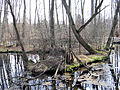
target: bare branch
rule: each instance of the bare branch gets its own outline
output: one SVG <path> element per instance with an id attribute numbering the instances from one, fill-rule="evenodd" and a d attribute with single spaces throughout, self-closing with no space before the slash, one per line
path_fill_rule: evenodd
<path id="1" fill-rule="evenodd" d="M 94 14 L 92 16 L 89 20 L 78 29 L 78 33 L 79 33 L 91 22 L 96 15 L 97 15 L 107 7 L 110 5 L 108 5 L 103 8 L 103 9 L 98 12 L 97 12 Z"/>
<path id="2" fill-rule="evenodd" d="M 96 7 L 95 12 L 95 13 L 99 11 L 98 10 L 101 6 L 104 0 L 102 0 L 98 6 Z"/>

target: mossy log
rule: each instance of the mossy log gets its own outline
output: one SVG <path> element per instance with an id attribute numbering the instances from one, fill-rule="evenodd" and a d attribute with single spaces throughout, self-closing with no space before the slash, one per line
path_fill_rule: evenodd
<path id="1" fill-rule="evenodd" d="M 74 63 L 71 65 L 67 65 L 67 72 L 73 73 L 74 72 L 78 70 L 82 67 L 85 67 L 85 64 L 87 66 L 89 64 L 101 62 L 107 61 L 105 60 L 109 59 L 109 57 L 104 55 L 87 55 L 89 56 L 84 55 L 80 55 L 78 56 L 77 56 L 81 62 L 82 63 L 76 63 L 79 62 L 75 59 L 77 58 L 74 58 Z M 90 69 L 91 67 L 90 68 L 88 67 L 87 69 Z"/>
<path id="2" fill-rule="evenodd" d="M 31 72 L 35 75 L 40 74 L 44 72 L 51 72 L 48 74 L 52 74 L 52 76 L 55 72 L 58 66 L 61 62 L 64 62 L 64 59 L 62 58 L 56 58 L 53 60 L 43 60 L 38 63 L 34 63 L 31 61 L 29 61 L 28 66 L 28 70 L 33 71 Z M 73 73 L 78 70 L 82 67 L 84 67 L 83 63 L 86 64 L 86 65 L 90 64 L 95 63 L 106 61 L 107 58 L 108 60 L 108 57 L 103 55 L 91 55 L 87 56 L 83 55 L 79 55 L 78 59 L 79 58 L 82 62 L 82 63 L 77 63 L 77 62 L 74 58 L 74 63 L 71 65 L 66 65 L 66 68 L 67 72 L 72 73 Z M 65 69 L 64 64 L 62 64 L 60 69 L 61 71 L 65 71 Z"/>
<path id="3" fill-rule="evenodd" d="M 32 71 L 34 74 L 38 74 L 49 71 L 50 73 L 53 72 L 52 74 L 54 74 L 58 66 L 61 62 L 64 62 L 66 54 L 65 53 L 64 51 L 61 51 L 61 49 L 49 49 L 51 50 L 46 50 L 45 60 L 42 60 L 38 63 L 34 63 L 31 61 L 28 62 L 28 67 L 27 65 L 28 70 Z M 80 67 L 84 67 L 88 64 L 99 62 L 102 62 L 106 60 L 107 58 L 108 60 L 107 53 L 103 52 L 100 52 L 99 50 L 98 54 L 94 55 L 96 54 L 92 55 L 76 55 L 78 59 L 77 60 L 75 56 L 73 59 L 73 63 L 71 65 L 67 65 L 67 72 L 74 72 L 80 68 Z M 61 69 L 61 71 L 65 71 L 65 67 L 64 63 L 61 65 L 59 72 Z M 89 67 L 88 68 L 89 70 Z"/>

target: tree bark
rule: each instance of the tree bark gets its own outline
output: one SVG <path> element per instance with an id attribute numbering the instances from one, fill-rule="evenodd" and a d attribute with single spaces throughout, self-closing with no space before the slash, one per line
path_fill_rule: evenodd
<path id="1" fill-rule="evenodd" d="M 64 13 L 64 9 L 62 4 L 62 11 L 63 21 L 63 25 L 65 25 Z"/>
<path id="2" fill-rule="evenodd" d="M 62 0 L 62 2 L 66 10 L 66 12 L 68 16 L 69 22 L 71 26 L 73 32 L 76 38 L 81 45 L 91 54 L 95 54 L 97 52 L 89 46 L 84 40 L 80 34 L 78 33 L 74 23 L 73 19 L 71 15 L 71 13 L 68 6 L 67 5 L 66 1 L 64 0 Z"/>
<path id="3" fill-rule="evenodd" d="M 45 23 L 46 30 L 48 27 L 46 22 L 47 20 L 46 21 L 46 16 L 45 9 L 46 9 L 45 6 L 45 0 L 43 0 L 44 11 L 44 15 Z"/>
<path id="4" fill-rule="evenodd" d="M 26 1 L 24 0 L 24 8 L 23 19 L 22 30 L 23 28 L 22 34 L 22 38 L 26 37 L 25 36 L 25 32 L 26 20 Z"/>
<path id="5" fill-rule="evenodd" d="M 55 0 L 55 4 L 56 12 L 57 24 L 59 30 L 60 28 L 59 20 L 58 15 L 57 4 L 57 0 Z"/>
<path id="6" fill-rule="evenodd" d="M 31 0 L 30 0 L 29 7 L 29 21 L 31 27 Z"/>
<path id="7" fill-rule="evenodd" d="M 85 0 L 84 1 L 82 0 L 81 1 L 81 7 L 82 19 L 82 26 L 84 23 L 84 11 Z M 81 44 L 79 42 L 79 54 L 81 54 Z"/>
<path id="8" fill-rule="evenodd" d="M 36 0 L 36 4 L 35 11 L 34 23 L 34 27 L 36 27 L 36 23 L 37 11 L 37 0 Z"/>
<path id="9" fill-rule="evenodd" d="M 92 31 L 93 35 L 92 33 L 93 44 L 95 44 L 97 50 L 97 43 L 98 39 L 97 41 L 98 33 L 97 28 L 97 24 L 96 15 L 94 18 L 93 26 L 94 24 L 93 29 L 93 33 Z M 97 6 L 97 0 L 95 0 L 95 6 L 94 4 L 95 12 L 96 14 L 97 12 L 96 10 Z"/>
<path id="10" fill-rule="evenodd" d="M 54 0 L 51 1 L 50 16 L 50 35 L 51 45 L 52 49 L 55 45 L 55 40 L 54 27 Z"/>
<path id="11" fill-rule="evenodd" d="M 70 21 L 69 23 L 69 55 L 71 51 L 71 32 Z M 69 9 L 71 12 L 71 0 L 68 0 L 69 4 Z"/>

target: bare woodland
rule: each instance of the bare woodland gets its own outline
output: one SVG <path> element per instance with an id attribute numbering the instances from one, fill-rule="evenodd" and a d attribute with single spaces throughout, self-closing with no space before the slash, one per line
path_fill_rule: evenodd
<path id="1" fill-rule="evenodd" d="M 63 90 L 67 88 L 72 89 L 79 88 L 83 88 L 79 90 L 84 90 L 83 87 L 88 85 L 81 82 L 89 81 L 93 82 L 92 87 L 96 90 L 98 90 L 98 86 L 100 86 L 101 90 L 106 90 L 106 87 L 104 87 L 104 82 L 100 85 L 103 78 L 107 81 L 113 83 L 113 86 L 111 90 L 119 90 L 119 80 L 120 70 L 119 66 L 120 64 L 119 60 L 120 54 L 119 55 L 120 50 L 119 46 L 120 42 L 119 35 L 120 37 L 120 0 L 0 0 L 0 82 L 0 88 L 3 90 L 6 88 L 10 90 L 14 90 L 14 86 L 19 86 L 20 90 L 31 90 L 31 86 L 35 86 L 35 90 L 41 90 L 47 88 L 51 85 L 52 89 L 55 90 L 61 87 L 66 87 L 59 90 Z M 58 84 L 56 84 L 58 79 L 60 84 L 66 84 L 66 86 L 61 86 Z M 37 85 L 42 85 L 46 87 L 41 87 L 41 89 L 37 89 Z M 48 86 L 40 81 L 45 81 L 46 79 Z M 47 76 L 47 79 L 41 77 L 45 76 L 43 75 Z M 52 76 L 48 78 L 49 73 Z M 76 85 L 79 83 L 80 87 Z M 108 73 L 110 75 L 107 77 Z M 98 85 L 95 83 L 98 82 Z"/>
<path id="2" fill-rule="evenodd" d="M 85 5 L 87 5 L 87 0 L 73 0 L 75 1 L 70 0 L 66 1 L 67 0 L 62 0 L 58 2 L 57 0 L 49 0 L 49 2 L 44 1 L 46 0 L 41 1 L 37 0 L 35 1 L 34 12 L 31 12 L 33 7 L 31 7 L 32 3 L 32 0 L 27 1 L 28 0 L 1 0 L 0 3 L 0 32 L 1 36 L 0 41 L 0 45 L 1 47 L 10 48 L 16 48 L 16 50 L 21 50 L 23 53 L 23 57 L 26 63 L 28 61 L 27 54 L 26 56 L 26 51 L 28 51 L 38 49 L 42 49 L 44 50 L 48 48 L 61 48 L 65 50 L 65 51 L 69 53 L 73 51 L 77 54 L 97 54 L 96 50 L 102 50 L 105 48 L 109 49 L 112 42 L 112 37 L 113 37 L 117 34 L 118 37 L 119 35 L 119 30 L 120 24 L 116 23 L 120 21 L 119 18 L 119 1 L 116 0 L 113 4 L 111 0 L 111 5 L 103 6 L 104 0 L 91 0 L 90 13 L 88 14 L 92 15 L 87 19 L 86 20 L 85 9 Z M 109 11 L 109 17 L 106 17 L 106 9 L 111 6 L 111 11 Z M 48 8 L 49 13 L 46 13 L 46 5 L 49 5 Z M 39 9 L 41 4 L 43 5 L 42 12 Z M 61 10 L 62 14 L 61 12 L 62 17 L 61 18 L 60 14 L 59 10 Z M 34 17 L 31 17 L 32 13 L 35 13 Z M 40 13 L 44 13 L 43 14 L 42 18 Z M 72 6 L 73 2 L 75 7 Z M 49 18 L 47 18 L 47 15 L 49 15 Z M 11 18 L 9 17 L 11 14 Z M 72 11 L 73 9 L 74 13 Z"/>

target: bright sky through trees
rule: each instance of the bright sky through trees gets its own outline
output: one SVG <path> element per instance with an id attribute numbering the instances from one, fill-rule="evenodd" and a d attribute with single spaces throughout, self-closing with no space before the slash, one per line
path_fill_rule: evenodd
<path id="1" fill-rule="evenodd" d="M 71 0 L 72 2 L 72 15 L 75 21 L 75 9 L 76 11 L 77 16 L 79 14 L 81 14 L 81 10 L 80 7 L 81 9 L 80 3 L 81 5 L 80 0 L 76 0 L 77 4 L 76 2 L 77 8 L 75 8 L 75 0 Z M 37 0 L 37 9 L 39 14 L 40 19 L 43 20 L 44 20 L 44 12 L 43 8 L 44 10 L 43 4 L 43 0 Z M 84 11 L 85 19 L 88 19 L 89 18 L 91 14 L 90 15 L 91 0 L 85 0 L 85 7 Z M 16 15 L 15 15 L 17 19 L 19 10 L 20 7 L 20 12 L 21 20 L 22 22 L 23 14 L 23 8 L 24 10 L 23 6 L 24 8 L 23 4 L 23 0 L 22 0 L 19 2 L 17 2 L 17 9 L 14 11 Z M 107 5 L 109 5 L 105 10 L 106 16 L 106 18 L 110 17 L 110 4 L 110 0 L 104 0 L 102 7 L 102 8 L 106 6 Z M 34 22 L 35 15 L 36 1 L 36 0 L 31 0 L 31 11 L 32 22 Z M 62 7 L 61 0 L 57 0 L 58 11 L 60 23 L 61 23 L 62 19 Z M 46 12 L 47 19 L 49 22 L 49 0 L 45 0 Z M 26 4 L 27 10 L 26 9 L 27 15 L 27 19 L 29 22 L 29 14 L 30 16 L 29 12 L 30 2 L 29 2 L 30 0 L 26 0 Z M 10 18 L 8 19 L 10 23 L 11 22 L 12 22 L 11 16 L 10 12 L 8 17 Z M 102 11 L 102 15 L 104 15 L 104 11 Z M 55 13 L 55 20 L 56 18 L 56 11 Z M 65 12 L 65 16 L 66 16 L 66 12 L 64 11 Z M 5 8 L 1 9 L 4 10 L 4 9 Z M 20 3 L 20 5 L 18 4 Z M 3 14 L 2 15 L 3 17 Z"/>

